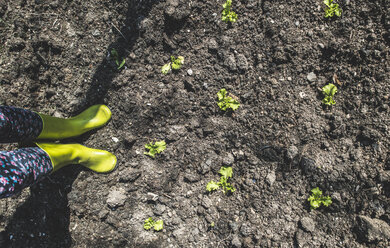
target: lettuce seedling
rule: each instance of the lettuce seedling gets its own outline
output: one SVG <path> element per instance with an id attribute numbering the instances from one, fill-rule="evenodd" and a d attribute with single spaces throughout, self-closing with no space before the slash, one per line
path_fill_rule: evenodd
<path id="1" fill-rule="evenodd" d="M 160 153 L 166 149 L 166 145 L 165 141 L 156 141 L 153 145 L 153 142 L 150 143 L 145 145 L 145 148 L 150 150 L 148 152 L 144 152 L 144 154 L 149 156 L 153 158 L 155 158 L 155 155 L 159 153 Z"/>
<path id="2" fill-rule="evenodd" d="M 342 10 L 343 9 L 339 8 L 339 4 L 333 3 L 333 0 L 324 0 L 324 4 L 328 7 L 325 8 L 325 18 L 333 17 L 335 15 L 339 17 L 341 16 Z"/>
<path id="3" fill-rule="evenodd" d="M 206 187 L 207 191 L 212 192 L 210 191 L 218 190 L 219 188 L 219 187 L 218 183 L 217 183 L 212 180 L 212 181 L 209 182 Z"/>
<path id="4" fill-rule="evenodd" d="M 233 23 L 237 21 L 237 14 L 235 12 L 231 11 L 231 8 L 232 0 L 225 0 L 227 1 L 223 4 L 222 17 L 222 21 L 226 22 L 226 23 L 230 22 Z"/>
<path id="5" fill-rule="evenodd" d="M 171 70 L 171 63 L 169 63 L 164 65 L 163 64 L 161 71 L 163 74 L 168 74 Z"/>
<path id="6" fill-rule="evenodd" d="M 322 191 L 317 187 L 311 190 L 312 194 L 308 199 L 308 200 L 310 203 L 311 209 L 316 209 L 322 205 L 320 204 L 322 204 L 327 207 L 332 203 L 331 197 L 329 196 L 322 196 Z"/>
<path id="7" fill-rule="evenodd" d="M 152 217 L 150 217 L 144 221 L 144 228 L 145 230 L 149 230 L 153 227 L 155 231 L 159 231 L 163 229 L 163 220 L 154 221 Z"/>
<path id="8" fill-rule="evenodd" d="M 172 64 L 171 66 L 173 70 L 179 70 L 182 66 L 184 63 L 184 57 L 182 56 L 178 56 L 177 60 L 174 56 L 171 56 L 171 64 Z"/>
<path id="9" fill-rule="evenodd" d="M 221 176 L 220 181 L 218 182 L 211 181 L 207 184 L 206 189 L 207 191 L 211 192 L 220 188 L 218 187 L 222 187 L 223 190 L 226 195 L 229 192 L 234 193 L 236 190 L 231 184 L 227 182 L 229 178 L 230 178 L 233 176 L 233 172 L 232 167 L 221 167 L 219 173 Z"/>
<path id="10" fill-rule="evenodd" d="M 153 217 L 150 217 L 144 221 L 144 229 L 147 230 L 151 229 L 154 225 L 155 222 L 154 221 L 152 218 Z"/>
<path id="11" fill-rule="evenodd" d="M 164 74 L 166 74 L 168 73 L 172 70 L 179 70 L 182 66 L 184 63 L 184 58 L 183 56 L 179 56 L 176 58 L 173 56 L 171 56 L 171 62 L 168 63 L 162 66 L 161 72 Z"/>
<path id="12" fill-rule="evenodd" d="M 111 55 L 113 58 L 115 62 L 118 67 L 117 68 L 119 71 L 125 64 L 125 60 L 123 57 L 120 63 L 119 55 L 115 48 L 114 48 L 112 49 L 111 50 Z"/>
<path id="13" fill-rule="evenodd" d="M 222 187 L 225 194 L 227 194 L 229 192 L 233 193 L 233 192 L 237 191 L 236 190 L 231 184 L 226 181 L 229 179 L 223 176 L 220 179 L 219 183 L 218 184 Z"/>
<path id="14" fill-rule="evenodd" d="M 217 103 L 221 110 L 225 111 L 230 108 L 231 109 L 234 111 L 240 106 L 239 102 L 231 97 L 226 96 L 226 89 L 222 89 L 217 93 L 218 99 L 218 103 Z"/>
<path id="15" fill-rule="evenodd" d="M 154 225 L 154 229 L 155 231 L 159 231 L 163 229 L 163 220 L 160 220 L 156 221 Z"/>
<path id="16" fill-rule="evenodd" d="M 337 88 L 334 84 L 330 83 L 322 88 L 322 93 L 324 94 L 324 98 L 322 102 L 326 105 L 328 105 L 330 106 L 335 104 L 336 103 L 333 99 L 334 96 L 337 92 Z"/>
<path id="17" fill-rule="evenodd" d="M 232 167 L 221 167 L 220 171 L 219 172 L 223 177 L 230 178 L 233 176 L 233 172 Z"/>

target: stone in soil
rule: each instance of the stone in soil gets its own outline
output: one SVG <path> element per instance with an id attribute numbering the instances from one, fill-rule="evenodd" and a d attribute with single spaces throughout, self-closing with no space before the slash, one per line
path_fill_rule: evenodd
<path id="1" fill-rule="evenodd" d="M 389 241 L 390 239 L 390 227 L 385 221 L 378 219 L 373 219 L 369 217 L 360 215 L 357 218 L 357 226 L 358 234 L 365 239 L 365 241 L 370 243 L 372 242 L 385 241 Z"/>
<path id="2" fill-rule="evenodd" d="M 304 217 L 302 218 L 301 218 L 299 222 L 303 230 L 307 231 L 308 232 L 313 232 L 315 229 L 315 224 L 312 218 L 308 217 Z"/>
<path id="3" fill-rule="evenodd" d="M 314 82 L 317 78 L 316 74 L 314 72 L 310 72 L 307 76 L 307 78 L 310 82 Z"/>
<path id="4" fill-rule="evenodd" d="M 116 208 L 124 205 L 127 198 L 125 189 L 120 188 L 118 189 L 112 189 L 109 193 L 107 199 L 107 205 L 111 208 Z"/>

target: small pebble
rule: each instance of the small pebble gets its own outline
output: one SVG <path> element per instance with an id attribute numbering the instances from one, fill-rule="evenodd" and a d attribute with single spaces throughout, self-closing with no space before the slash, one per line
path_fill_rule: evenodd
<path id="1" fill-rule="evenodd" d="M 275 171 L 271 171 L 266 177 L 266 181 L 268 185 L 272 186 L 274 183 L 276 179 L 276 176 Z"/>
<path id="2" fill-rule="evenodd" d="M 316 74 L 314 72 L 310 72 L 307 76 L 307 78 L 310 82 L 314 82 L 317 78 Z"/>
<path id="3" fill-rule="evenodd" d="M 101 35 L 101 34 L 99 30 L 94 30 L 92 33 L 92 35 L 96 37 Z"/>
<path id="4" fill-rule="evenodd" d="M 154 202 L 158 200 L 159 198 L 160 197 L 156 194 L 149 192 L 147 194 L 147 199 L 148 201 L 152 201 Z"/>
<path id="5" fill-rule="evenodd" d="M 304 217 L 299 220 L 301 221 L 299 221 L 302 228 L 304 230 L 308 232 L 312 232 L 314 231 L 316 226 L 315 227 L 315 223 L 314 220 L 309 217 Z"/>
<path id="6" fill-rule="evenodd" d="M 109 193 L 106 201 L 107 205 L 111 208 L 116 208 L 124 205 L 127 198 L 126 193 L 127 192 L 123 189 L 122 188 L 118 189 L 112 189 Z"/>
<path id="7" fill-rule="evenodd" d="M 191 76 L 193 74 L 193 70 L 192 69 L 188 69 L 187 72 L 187 74 Z"/>

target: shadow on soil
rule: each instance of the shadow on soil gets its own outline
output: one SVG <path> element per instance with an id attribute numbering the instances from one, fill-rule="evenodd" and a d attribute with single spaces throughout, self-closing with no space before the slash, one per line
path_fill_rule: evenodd
<path id="1" fill-rule="evenodd" d="M 16 211 L 12 217 L 4 232 L 0 233 L 0 247 L 59 247 L 66 248 L 72 246 L 72 238 L 69 232 L 70 212 L 67 195 L 71 190 L 74 181 L 82 169 L 69 166 L 52 176 L 36 185 L 31 187 L 32 194 Z M 154 4 L 160 2 L 160 0 L 150 0 L 144 1 L 141 7 L 137 6 L 140 1 L 130 0 L 125 23 L 120 32 L 113 27 L 113 31 L 117 33 L 117 39 L 109 45 L 109 51 L 113 48 L 117 49 L 121 57 L 127 57 L 140 34 L 138 31 L 131 31 L 136 29 L 137 22 L 148 16 L 149 13 Z M 90 106 L 94 104 L 102 103 L 107 93 L 113 87 L 112 82 L 119 71 L 113 71 L 112 67 L 108 65 L 107 61 L 103 60 L 97 68 L 89 87 L 78 107 L 74 110 L 73 114 L 78 113 Z"/>
<path id="2" fill-rule="evenodd" d="M 155 4 L 162 0 L 149 0 L 143 1 L 142 6 L 138 6 L 140 1 L 134 0 L 130 0 L 126 16 L 125 25 L 119 30 L 113 26 L 112 28 L 113 32 L 117 34 L 116 40 L 108 46 L 108 50 L 107 52 L 114 48 L 117 50 L 120 57 L 124 58 L 128 57 L 129 54 L 140 35 L 140 33 L 137 29 L 137 25 L 145 18 L 148 16 L 150 11 Z M 89 88 L 84 95 L 85 97 L 80 102 L 78 108 L 74 110 L 74 113 L 79 112 L 89 106 L 101 103 L 105 97 L 107 93 L 113 86 L 112 82 L 119 72 L 119 71 L 109 65 L 108 60 L 103 60 L 96 69 L 91 81 Z"/>
<path id="3" fill-rule="evenodd" d="M 68 205 L 68 200 L 67 195 L 71 190 L 72 184 L 82 169 L 81 167 L 68 166 L 52 176 L 31 187 L 31 195 L 22 205 L 17 208 L 15 213 L 1 236 L 1 247 L 71 247 L 72 241 L 69 231 L 69 221 L 70 211 Z"/>

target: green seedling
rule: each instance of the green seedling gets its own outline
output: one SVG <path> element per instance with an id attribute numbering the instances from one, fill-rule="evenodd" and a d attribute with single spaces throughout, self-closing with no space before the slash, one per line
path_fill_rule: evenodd
<path id="1" fill-rule="evenodd" d="M 125 64 L 125 60 L 123 57 L 122 60 L 120 60 L 119 55 L 116 49 L 114 48 L 112 49 L 111 50 L 111 55 L 113 58 L 117 66 L 117 69 L 120 70 Z"/>
<path id="2" fill-rule="evenodd" d="M 163 220 L 154 221 L 152 217 L 150 217 L 144 221 L 144 228 L 145 230 L 149 230 L 153 227 L 155 231 L 159 231 L 163 229 Z"/>
<path id="3" fill-rule="evenodd" d="M 171 56 L 171 63 L 172 63 L 171 65 L 173 70 L 179 70 L 182 66 L 184 63 L 184 57 L 180 56 L 179 55 L 177 59 L 173 56 Z"/>
<path id="4" fill-rule="evenodd" d="M 219 173 L 221 176 L 220 181 L 218 182 L 211 181 L 207 184 L 206 189 L 207 191 L 211 192 L 215 190 L 218 190 L 221 186 L 222 188 L 224 193 L 226 194 L 229 192 L 233 193 L 234 192 L 237 190 L 229 183 L 228 184 L 228 179 L 232 177 L 233 176 L 233 172 L 232 167 L 221 167 Z"/>
<path id="5" fill-rule="evenodd" d="M 144 221 L 144 229 L 147 230 L 151 229 L 154 225 L 154 221 L 153 221 L 152 217 L 150 217 Z"/>
<path id="6" fill-rule="evenodd" d="M 234 111 L 240 106 L 239 102 L 231 97 L 227 96 L 226 97 L 227 92 L 226 89 L 222 89 L 217 93 L 218 99 L 218 103 L 217 103 L 221 110 L 225 111 L 230 108 L 231 109 Z"/>
<path id="7" fill-rule="evenodd" d="M 320 204 L 322 204 L 327 207 L 332 203 L 331 197 L 329 196 L 324 196 L 322 195 L 322 191 L 317 187 L 311 190 L 312 194 L 308 199 L 308 200 L 310 203 L 311 209 L 316 209 L 322 205 Z"/>
<path id="8" fill-rule="evenodd" d="M 339 17 L 341 16 L 342 10 L 337 3 L 333 3 L 333 0 L 324 0 L 324 4 L 328 7 L 325 8 L 325 18 L 329 18 L 335 16 L 335 15 Z"/>
<path id="9" fill-rule="evenodd" d="M 150 143 L 145 145 L 145 148 L 149 150 L 148 152 L 144 152 L 144 154 L 149 156 L 153 158 L 155 158 L 155 155 L 159 153 L 160 153 L 166 149 L 166 145 L 165 141 L 156 141 L 153 145 L 153 142 Z"/>
<path id="10" fill-rule="evenodd" d="M 216 181 L 215 183 L 213 180 L 209 182 L 206 187 L 207 191 L 211 192 L 212 191 L 217 190 L 219 189 L 219 185 Z"/>
<path id="11" fill-rule="evenodd" d="M 160 220 L 156 221 L 154 225 L 154 229 L 155 231 L 159 231 L 163 229 L 163 220 Z"/>
<path id="12" fill-rule="evenodd" d="M 231 8 L 232 0 L 225 0 L 227 1 L 223 4 L 222 17 L 222 21 L 226 22 L 226 23 L 230 22 L 233 23 L 237 21 L 237 14 L 235 12 L 231 11 Z"/>
<path id="13" fill-rule="evenodd" d="M 163 74 L 168 74 L 171 70 L 171 63 L 169 63 L 164 65 L 163 64 L 161 71 Z"/>
<path id="14" fill-rule="evenodd" d="M 171 56 L 171 62 L 168 63 L 162 66 L 161 72 L 164 74 L 166 74 L 168 73 L 172 70 L 179 70 L 182 66 L 184 63 L 184 58 L 183 56 L 179 56 L 176 58 L 173 56 Z"/>
<path id="15" fill-rule="evenodd" d="M 324 99 L 322 101 L 325 105 L 329 105 L 330 106 L 335 104 L 336 103 L 333 99 L 334 96 L 337 92 L 337 88 L 334 84 L 330 83 L 329 84 L 325 86 L 322 88 L 322 92 L 324 96 Z"/>

